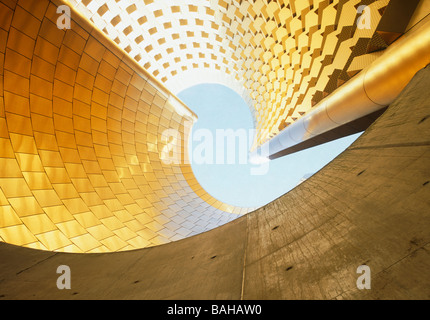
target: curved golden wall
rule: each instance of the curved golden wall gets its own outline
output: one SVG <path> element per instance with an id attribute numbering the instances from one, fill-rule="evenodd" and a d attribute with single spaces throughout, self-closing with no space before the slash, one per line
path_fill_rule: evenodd
<path id="1" fill-rule="evenodd" d="M 73 11 L 71 29 L 61 30 L 57 28 L 57 6 L 64 3 L 60 1 L 36 0 L 1 0 L 0 8 L 0 241 L 39 249 L 72 252 L 97 252 L 127 250 L 166 243 L 211 229 L 235 218 L 248 211 L 221 203 L 207 194 L 194 177 L 188 164 L 167 165 L 160 160 L 160 154 L 165 144 L 161 138 L 163 131 L 170 128 L 184 132 L 184 122 L 193 120 L 194 114 L 182 105 L 182 115 L 175 110 L 175 105 L 182 104 L 176 98 L 84 18 Z M 181 144 L 185 146 L 183 134 Z"/>
<path id="2" fill-rule="evenodd" d="M 253 111 L 258 134 L 254 146 L 259 145 L 302 116 L 324 97 L 381 55 L 374 51 L 385 48 L 394 39 L 389 27 L 381 23 L 393 1 L 385 0 L 249 1 L 219 0 L 158 1 L 104 0 L 0 0 L 0 241 L 46 250 L 80 252 L 94 252 L 128 250 L 166 243 L 214 228 L 253 209 L 229 206 L 213 198 L 199 185 L 188 164 L 167 164 L 162 161 L 162 152 L 166 143 L 161 136 L 167 128 L 181 131 L 179 156 L 186 157 L 187 124 L 196 116 L 173 95 L 188 85 L 205 81 L 215 81 L 227 84 L 243 96 Z M 72 29 L 57 29 L 58 5 L 72 6 Z M 359 29 L 356 25 L 359 5 L 367 5 L 371 14 L 370 29 Z M 426 7 L 419 12 L 428 14 Z"/>
<path id="3" fill-rule="evenodd" d="M 261 145 L 311 109 L 317 103 L 373 61 L 378 55 L 375 51 L 385 48 L 387 44 L 377 32 L 382 17 L 391 1 L 387 0 L 329 0 L 280 0 L 276 1 L 256 0 L 237 1 L 233 0 L 190 0 L 186 1 L 154 0 L 135 1 L 131 0 L 68 0 L 73 5 L 166 86 L 175 93 L 193 84 L 204 82 L 221 82 L 237 91 L 247 102 L 254 116 L 257 134 L 254 146 Z M 363 5 L 367 6 L 369 28 L 357 28 L 357 21 L 364 12 L 357 9 Z"/>
<path id="4" fill-rule="evenodd" d="M 316 174 L 291 191 L 267 205 L 230 223 L 199 235 L 165 245 L 137 250 L 104 254 L 66 254 L 36 250 L 0 243 L 0 299 L 161 299 L 172 300 L 197 299 L 212 300 L 335 299 L 389 300 L 394 299 L 430 299 L 430 200 L 429 196 L 430 180 L 430 66 L 419 72 L 380 118 L 344 152 Z M 56 273 L 57 267 L 66 265 L 71 268 L 71 290 L 58 290 L 56 285 L 63 276 Z M 363 280 L 363 274 L 357 267 L 367 265 L 370 289 L 359 289 L 357 283 Z M 167 308 L 157 305 L 161 315 Z"/>

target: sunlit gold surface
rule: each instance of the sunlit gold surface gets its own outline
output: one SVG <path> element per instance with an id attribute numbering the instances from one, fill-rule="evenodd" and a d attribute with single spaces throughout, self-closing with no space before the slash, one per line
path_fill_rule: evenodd
<path id="1" fill-rule="evenodd" d="M 204 82 L 220 82 L 236 90 L 247 102 L 254 116 L 257 133 L 254 147 L 266 141 L 307 112 L 319 101 L 349 79 L 349 66 L 354 58 L 366 54 L 366 39 L 370 40 L 374 34 L 384 9 L 390 0 L 368 1 L 308 0 L 282 1 L 249 0 L 245 1 L 225 0 L 154 1 L 110 0 L 96 1 L 68 0 L 80 11 L 157 78 L 175 93 L 193 84 Z M 363 4 L 368 5 L 370 12 L 370 29 L 357 29 L 356 22 L 360 16 L 356 9 Z M 361 64 L 355 64 L 354 72 L 358 72 L 369 64 L 372 60 L 363 60 Z"/>
<path id="2" fill-rule="evenodd" d="M 430 63 L 430 17 L 427 17 L 414 29 L 409 32 L 390 47 L 386 49 L 384 55 L 380 59 L 384 61 L 380 63 L 373 63 L 366 71 L 364 82 L 364 87 L 367 94 L 372 101 L 381 105 L 387 105 L 393 101 L 410 80 L 417 71 L 423 68 Z"/>
<path id="3" fill-rule="evenodd" d="M 394 43 L 374 60 L 369 66 L 318 104 L 309 112 L 268 142 L 271 155 L 342 125 L 365 116 L 389 105 L 400 93 L 416 73 L 430 63 L 430 16 L 425 18 L 406 34 Z"/>
<path id="4" fill-rule="evenodd" d="M 127 250 L 156 245 L 180 239 L 218 226 L 252 210 L 227 205 L 210 196 L 197 182 L 189 165 L 164 164 L 160 153 L 165 145 L 161 137 L 165 129 L 176 129 L 182 132 L 180 157 L 187 158 L 185 121 L 191 122 L 197 118 L 174 94 L 189 85 L 204 82 L 220 82 L 240 93 L 252 110 L 257 129 L 265 129 L 256 138 L 254 147 L 264 143 L 287 127 L 299 123 L 305 130 L 309 124 L 302 117 L 320 103 L 328 105 L 323 99 L 344 83 L 361 88 L 360 72 L 381 56 L 379 52 L 368 52 L 366 45 L 374 35 L 389 0 L 365 1 L 371 11 L 370 29 L 356 29 L 357 7 L 362 0 L 274 1 L 195 0 L 181 1 L 141 0 L 0 0 L 0 241 L 46 250 L 76 252 L 97 252 Z M 365 98 L 379 107 L 387 101 L 366 83 L 366 92 L 352 90 L 345 96 L 353 102 Z M 66 3 L 72 7 L 72 26 L 70 30 L 57 29 L 57 6 Z M 319 122 L 340 121 L 344 114 L 320 114 Z M 426 6 L 422 5 L 414 19 L 424 16 Z M 423 47 L 410 48 L 424 54 Z M 292 138 L 300 139 L 300 129 Z M 367 73 L 381 73 L 377 68 Z"/>
<path id="5" fill-rule="evenodd" d="M 184 121 L 191 122 L 197 117 L 163 86 L 78 13 L 72 12 L 72 29 L 65 31 L 57 29 L 57 6 L 64 3 L 60 1 L 21 0 L 17 1 L 1 0 L 0 5 L 0 205 L 0 241 L 39 249 L 72 252 L 98 252 L 127 250 L 156 245 L 176 240 L 214 228 L 246 213 L 249 209 L 229 206 L 213 198 L 198 184 L 189 165 L 165 165 L 160 158 L 160 153 L 165 144 L 161 138 L 162 132 L 169 127 L 184 132 Z M 179 142 L 184 148 L 186 139 L 183 134 Z"/>

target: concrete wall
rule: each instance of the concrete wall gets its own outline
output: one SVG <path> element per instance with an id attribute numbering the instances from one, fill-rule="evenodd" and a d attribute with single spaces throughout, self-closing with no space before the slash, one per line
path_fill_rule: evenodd
<path id="1" fill-rule="evenodd" d="M 430 91 L 430 66 L 418 73 L 392 105 L 353 145 L 319 172 L 290 192 L 262 208 L 214 230 L 169 244 L 127 252 L 95 254 L 70 254 L 40 251 L 0 243 L 0 297 L 4 299 L 22 298 L 97 299 L 375 299 L 430 299 L 430 293 L 430 199 Z M 56 287 L 57 267 L 64 264 L 71 267 L 72 289 L 59 291 Z M 357 267 L 364 264 L 371 268 L 371 290 L 357 290 Z"/>

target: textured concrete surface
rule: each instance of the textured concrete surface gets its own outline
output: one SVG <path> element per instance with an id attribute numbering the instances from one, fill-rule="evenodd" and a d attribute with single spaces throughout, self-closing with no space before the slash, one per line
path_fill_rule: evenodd
<path id="1" fill-rule="evenodd" d="M 308 299 L 430 299 L 430 293 L 430 105 L 430 66 L 419 72 L 398 98 L 376 122 L 348 149 L 319 172 L 290 192 L 262 208 L 214 230 L 169 244 L 127 252 L 94 254 L 53 253 L 0 244 L 0 298 L 5 299 L 21 298 L 26 299 L 54 298 L 63 299 Z M 356 268 L 363 264 L 369 265 L 371 272 L 372 286 L 370 290 L 358 290 Z M 71 267 L 71 290 L 58 290 L 56 268 L 63 264 Z"/>

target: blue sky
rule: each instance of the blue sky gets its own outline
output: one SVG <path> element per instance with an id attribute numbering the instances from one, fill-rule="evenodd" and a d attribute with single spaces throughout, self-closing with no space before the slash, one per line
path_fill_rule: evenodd
<path id="1" fill-rule="evenodd" d="M 294 188 L 303 177 L 315 173 L 348 147 L 361 134 L 356 134 L 276 159 L 268 162 L 268 172 L 263 175 L 251 175 L 251 168 L 258 169 L 259 165 L 249 163 L 240 165 L 238 160 L 233 164 L 215 164 L 216 160 L 215 156 L 216 150 L 214 146 L 213 164 L 198 164 L 196 160 L 191 163 L 194 174 L 199 182 L 206 191 L 219 200 L 231 205 L 246 207 L 258 207 L 268 203 Z M 198 120 L 193 127 L 193 135 L 189 142 L 191 156 L 202 154 L 209 160 L 211 154 L 201 153 L 204 138 L 198 140 L 195 133 L 202 129 L 206 132 L 212 132 L 215 139 L 217 129 L 244 129 L 248 131 L 254 128 L 251 114 L 248 107 L 241 97 L 231 89 L 219 84 L 200 84 L 180 92 L 177 96 L 198 115 Z M 240 155 L 236 151 L 236 161 Z M 252 138 L 248 136 L 248 143 Z M 224 152 L 228 152 L 226 145 Z"/>

